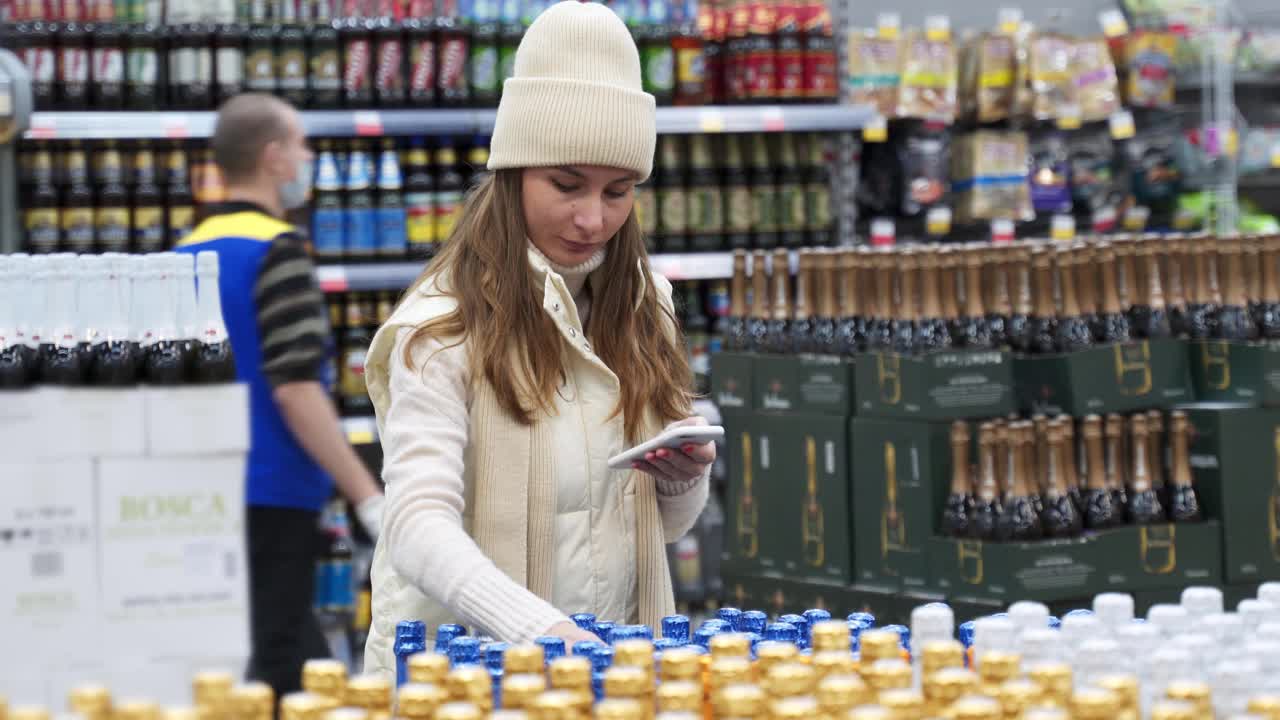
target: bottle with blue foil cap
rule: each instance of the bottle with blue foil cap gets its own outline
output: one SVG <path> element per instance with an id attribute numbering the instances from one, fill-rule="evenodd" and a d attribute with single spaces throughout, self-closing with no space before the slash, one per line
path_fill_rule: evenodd
<path id="1" fill-rule="evenodd" d="M 410 656 L 426 650 L 426 630 L 425 623 L 416 619 L 397 622 L 395 641 L 393 649 L 396 660 L 396 679 L 397 687 L 408 682 L 407 661 Z"/>
<path id="2" fill-rule="evenodd" d="M 665 637 L 656 639 L 653 642 L 655 652 L 660 654 L 663 651 L 681 647 L 687 644 L 675 639 Z"/>
<path id="3" fill-rule="evenodd" d="M 757 610 L 745 611 L 740 619 L 740 623 L 741 627 L 735 627 L 735 631 L 742 632 L 763 634 L 768 622 L 768 617 L 766 613 Z"/>
<path id="4" fill-rule="evenodd" d="M 467 636 L 460 636 L 450 641 L 448 649 L 448 655 L 453 668 L 470 665 L 480 664 L 480 645 L 478 639 Z"/>
<path id="5" fill-rule="evenodd" d="M 847 617 L 848 622 L 856 622 L 862 625 L 865 629 L 875 627 L 876 623 L 876 618 L 874 614 L 863 612 L 852 612 Z"/>
<path id="6" fill-rule="evenodd" d="M 705 624 L 694 633 L 693 644 L 704 649 L 709 649 L 711 641 L 719 632 L 713 627 L 709 628 Z"/>
<path id="7" fill-rule="evenodd" d="M 612 633 L 616 626 L 613 622 L 602 621 L 597 621 L 595 633 L 605 644 L 613 644 Z"/>
<path id="8" fill-rule="evenodd" d="M 910 629 L 905 626 L 898 624 L 883 626 L 882 630 L 891 631 L 897 633 L 900 639 L 901 649 L 909 651 L 910 647 L 911 633 Z"/>
<path id="9" fill-rule="evenodd" d="M 564 657 L 566 653 L 565 641 L 561 638 L 552 636 L 543 636 L 535 639 L 535 643 L 543 648 L 544 654 L 544 661 L 548 665 L 556 659 Z"/>
<path id="10" fill-rule="evenodd" d="M 799 635 L 798 629 L 794 625 L 784 622 L 775 622 L 767 624 L 763 636 L 765 640 L 769 641 L 789 643 L 793 645 L 798 645 Z"/>
<path id="11" fill-rule="evenodd" d="M 814 608 L 804 611 L 803 616 L 809 624 L 810 629 L 819 623 L 832 620 L 832 615 L 828 610 Z"/>
<path id="12" fill-rule="evenodd" d="M 795 643 L 798 649 L 803 650 L 808 647 L 808 631 L 809 627 L 808 622 L 803 616 L 792 614 L 787 614 L 779 617 L 778 622 L 790 624 L 795 627 L 797 635 L 797 639 Z"/>
<path id="13" fill-rule="evenodd" d="M 490 642 L 482 646 L 481 653 L 485 667 L 488 671 L 492 680 L 493 707 L 501 707 L 501 686 L 504 675 L 505 655 L 510 646 L 507 642 Z"/>
<path id="14" fill-rule="evenodd" d="M 976 629 L 976 622 L 971 620 L 963 623 L 959 625 L 957 635 L 959 640 L 966 650 L 972 647 Z"/>
<path id="15" fill-rule="evenodd" d="M 742 613 L 741 609 L 730 607 L 724 607 L 717 610 L 717 618 L 729 623 L 730 627 L 736 630 Z"/>
<path id="16" fill-rule="evenodd" d="M 604 646 L 601 642 L 589 641 L 580 641 L 574 644 L 572 648 L 572 655 L 576 657 L 583 657 L 589 660 L 593 657 L 593 653 L 598 649 Z"/>
<path id="17" fill-rule="evenodd" d="M 460 625 L 454 624 L 443 624 L 438 627 L 436 632 L 434 649 L 436 653 L 447 656 L 450 643 L 457 637 L 465 636 L 467 633 L 466 629 Z"/>
<path id="18" fill-rule="evenodd" d="M 588 613 L 579 613 L 570 616 L 570 620 L 580 629 L 594 634 L 596 631 L 596 616 Z"/>
<path id="19" fill-rule="evenodd" d="M 690 623 L 689 618 L 683 615 L 673 615 L 662 618 L 662 638 L 672 640 L 682 644 L 689 642 L 690 628 Z"/>

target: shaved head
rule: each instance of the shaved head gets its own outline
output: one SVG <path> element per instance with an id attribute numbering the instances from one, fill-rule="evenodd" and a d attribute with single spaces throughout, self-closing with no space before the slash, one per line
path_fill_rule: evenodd
<path id="1" fill-rule="evenodd" d="M 270 142 L 282 142 L 288 137 L 296 112 L 289 104 L 273 96 L 261 93 L 244 93 L 236 96 L 225 102 L 219 109 L 211 144 L 215 161 L 228 183 L 237 183 L 252 179 L 259 171 L 264 149 Z"/>

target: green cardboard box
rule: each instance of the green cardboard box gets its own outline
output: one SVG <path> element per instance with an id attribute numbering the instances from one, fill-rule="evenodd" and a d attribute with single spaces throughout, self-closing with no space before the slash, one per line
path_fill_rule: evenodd
<path id="1" fill-rule="evenodd" d="M 781 480 L 777 503 L 768 507 L 777 527 L 783 573 L 789 578 L 800 580 L 822 580 L 847 584 L 852 578 L 852 530 L 849 512 L 849 421 L 842 417 L 806 414 L 788 414 L 763 420 L 771 427 L 775 427 L 779 440 L 787 446 L 782 456 L 797 461 L 781 469 L 777 477 Z"/>
<path id="2" fill-rule="evenodd" d="M 906 590 L 931 590 L 925 543 L 934 534 L 935 508 L 941 508 L 947 491 L 950 468 L 949 424 L 855 417 L 851 423 L 853 470 L 852 475 L 851 514 L 853 518 L 855 583 L 891 591 Z"/>
<path id="3" fill-rule="evenodd" d="M 754 400 L 752 384 L 754 373 L 755 356 L 748 353 L 718 352 L 710 355 L 711 371 L 711 398 L 722 412 L 745 412 L 752 409 Z"/>
<path id="4" fill-rule="evenodd" d="M 1075 416 L 1168 407 L 1189 401 L 1192 397 L 1185 342 L 1177 339 L 1156 339 L 1109 345 L 1075 353 L 1038 356 L 1018 356 L 1013 362 L 1019 408 L 1026 412 L 1063 413 Z"/>
<path id="5" fill-rule="evenodd" d="M 1219 340 L 1197 340 L 1188 342 L 1189 362 L 1196 400 L 1203 401 L 1244 403 L 1269 407 L 1280 406 L 1280 342 L 1231 342 Z"/>
<path id="6" fill-rule="evenodd" d="M 950 597 L 1012 601 L 1023 599 L 1047 602 L 1088 598 L 1107 591 L 1132 592 L 1199 584 L 1214 585 L 1222 581 L 1220 526 L 1215 520 L 1201 523 L 1167 524 L 1116 528 L 1075 538 L 1022 543 L 998 543 L 935 537 L 927 543 L 935 588 Z"/>
<path id="7" fill-rule="evenodd" d="M 916 356 L 885 352 L 869 353 L 858 361 L 855 371 L 859 415 L 928 421 L 1001 416 L 1013 411 L 1015 406 L 1012 355 L 1002 351 L 979 352 L 956 350 Z"/>
<path id="8" fill-rule="evenodd" d="M 1221 519 L 1225 532 L 1222 540 L 1225 581 L 1231 584 L 1280 579 L 1280 409 L 1255 408 L 1233 405 L 1204 403 L 1184 406 L 1193 429 L 1190 453 L 1195 485 L 1206 516 Z"/>
<path id="9" fill-rule="evenodd" d="M 802 460 L 797 444 L 785 442 L 791 428 L 787 417 L 755 413 L 735 413 L 726 417 L 726 442 L 729 452 L 729 479 L 727 495 L 725 547 L 722 552 L 722 562 L 732 571 L 748 573 L 770 572 L 783 574 L 788 557 L 794 557 L 792 527 L 798 520 L 776 510 L 786 504 L 799 505 L 800 492 L 795 479 Z"/>
<path id="10" fill-rule="evenodd" d="M 760 355 L 755 357 L 753 381 L 754 397 L 753 407 L 760 411 L 820 413 L 845 417 L 854 414 L 856 407 L 854 399 L 854 361 L 844 357 L 820 355 Z"/>

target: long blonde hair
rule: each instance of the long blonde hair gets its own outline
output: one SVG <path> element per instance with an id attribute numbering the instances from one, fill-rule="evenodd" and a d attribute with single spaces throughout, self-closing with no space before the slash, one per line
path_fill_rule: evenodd
<path id="1" fill-rule="evenodd" d="M 486 176 L 469 194 L 456 227 L 442 249 L 415 284 L 416 288 L 435 279 L 436 290 L 457 300 L 455 311 L 417 326 L 404 350 L 405 364 L 412 366 L 411 351 L 415 342 L 428 337 L 455 344 L 467 340 L 470 375 L 489 381 L 502 408 L 525 424 L 533 424 L 538 412 L 549 412 L 564 376 L 563 339 L 551 318 L 542 310 L 543 288 L 534 284 L 527 257 L 528 240 L 522 209 L 521 170 L 504 168 Z M 661 302 L 653 282 L 641 280 L 651 272 L 642 235 L 634 210 L 610 242 L 601 271 L 609 282 L 595 284 L 587 331 L 598 357 L 620 378 L 620 398 L 612 416 L 622 415 L 628 441 L 638 442 L 648 412 L 661 424 L 688 416 L 692 400 L 692 375 L 671 306 Z"/>

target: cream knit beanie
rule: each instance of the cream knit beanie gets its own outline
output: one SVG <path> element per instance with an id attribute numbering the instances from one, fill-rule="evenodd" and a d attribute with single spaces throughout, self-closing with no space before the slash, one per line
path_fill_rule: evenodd
<path id="1" fill-rule="evenodd" d="M 516 52 L 514 76 L 505 81 L 490 147 L 489 170 L 574 164 L 595 165 L 635 170 L 644 180 L 651 172 L 656 139 L 655 98 L 642 90 L 639 53 L 623 21 L 611 10 L 600 3 L 566 0 L 546 8 L 528 28 Z"/>

